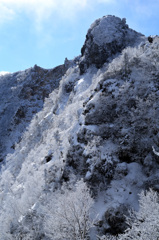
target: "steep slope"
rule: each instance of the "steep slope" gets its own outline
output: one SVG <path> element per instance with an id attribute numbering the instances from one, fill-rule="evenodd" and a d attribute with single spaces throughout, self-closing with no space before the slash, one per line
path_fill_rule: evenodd
<path id="1" fill-rule="evenodd" d="M 27 70 L 11 74 L 7 74 L 0 76 L 0 131 L 1 135 L 0 144 L 0 161 L 3 161 L 5 159 L 5 155 L 9 152 L 14 152 L 15 144 L 21 140 L 22 135 L 29 124 L 33 116 L 39 111 L 43 108 L 44 99 L 54 90 L 58 88 L 61 79 L 63 75 L 71 64 L 68 61 L 68 64 L 62 65 L 50 70 L 40 68 L 36 64 L 34 67 Z"/>
<path id="2" fill-rule="evenodd" d="M 32 70 L 27 70 L 27 78 L 23 76 L 23 88 L 17 84 L 18 73 L 1 78 L 5 91 L 15 90 L 16 96 L 10 93 L 9 103 L 15 102 L 16 109 L 12 112 L 14 104 L 10 108 L 8 103 L 3 119 L 1 134 L 5 142 L 4 147 L 11 144 L 6 136 L 6 129 L 14 126 L 10 135 L 13 143 L 18 136 L 22 137 L 16 145 L 13 153 L 7 156 L 1 170 L 0 195 L 1 206 L 0 213 L 0 233 L 1 239 L 27 239 L 50 239 L 45 228 L 44 220 L 48 213 L 48 203 L 58 197 L 59 192 L 64 195 L 63 188 L 70 188 L 82 177 L 91 190 L 95 202 L 94 207 L 99 216 L 99 220 L 96 229 L 98 235 L 109 232 L 113 234 L 122 232 L 126 227 L 124 215 L 128 213 L 129 208 L 138 208 L 138 194 L 141 190 L 151 187 L 158 191 L 159 160 L 152 150 L 152 145 L 158 151 L 158 124 L 159 110 L 158 106 L 159 90 L 158 86 L 159 72 L 159 38 L 154 36 L 152 44 L 141 34 L 129 29 L 124 20 L 111 16 L 106 16 L 94 22 L 88 32 L 81 56 L 68 64 L 68 71 L 64 65 L 58 69 L 58 75 L 54 70 L 44 70 L 40 68 L 37 77 L 41 84 L 30 79 Z M 26 84 L 29 89 L 34 89 L 36 82 L 36 104 L 36 112 L 33 112 L 35 99 L 31 100 L 30 90 L 27 91 Z M 10 113 L 10 119 L 17 119 L 15 114 L 20 115 L 18 125 L 6 121 Z M 49 88 L 46 97 L 43 106 L 42 95 L 44 90 Z M 32 113 L 26 113 L 25 109 L 21 114 L 21 107 L 27 109 L 31 106 Z M 27 129 L 23 135 L 20 124 L 24 124 Z M 20 101 L 20 96 L 27 96 L 27 101 Z M 3 96 L 2 103 L 3 110 L 5 105 Z M 49 79 L 43 77 L 50 73 Z M 90 239 L 96 239 L 95 233 Z M 33 236 L 29 236 L 29 232 L 33 232 Z M 20 95 L 22 88 L 24 92 Z"/>

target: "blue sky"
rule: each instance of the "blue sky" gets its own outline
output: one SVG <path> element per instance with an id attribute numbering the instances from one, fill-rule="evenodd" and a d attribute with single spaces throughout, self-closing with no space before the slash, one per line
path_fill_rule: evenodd
<path id="1" fill-rule="evenodd" d="M 146 35 L 159 35 L 159 0 L 0 0 L 0 71 L 6 71 L 13 72 L 26 69 L 35 65 L 36 64 L 44 68 L 52 68 L 63 63 L 65 58 L 72 59 L 76 56 L 80 55 L 80 50 L 84 42 L 86 33 L 92 22 L 96 19 L 109 14 L 118 16 L 122 18 L 126 18 L 129 26 L 130 27 Z"/>

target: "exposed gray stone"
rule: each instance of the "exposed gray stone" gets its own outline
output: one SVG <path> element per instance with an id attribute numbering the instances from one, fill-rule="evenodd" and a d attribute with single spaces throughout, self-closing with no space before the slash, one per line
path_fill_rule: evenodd
<path id="1" fill-rule="evenodd" d="M 85 42 L 81 50 L 82 56 L 80 64 L 80 68 L 81 74 L 85 72 L 88 67 L 92 64 L 95 64 L 96 67 L 99 68 L 111 57 L 116 54 L 121 52 L 121 50 L 127 46 L 135 45 L 133 44 L 136 42 L 141 41 L 141 39 L 142 35 L 129 28 L 127 24 L 125 19 L 121 19 L 117 17 L 108 15 L 109 16 L 104 16 L 104 17 L 95 21 L 91 26 L 87 33 Z"/>

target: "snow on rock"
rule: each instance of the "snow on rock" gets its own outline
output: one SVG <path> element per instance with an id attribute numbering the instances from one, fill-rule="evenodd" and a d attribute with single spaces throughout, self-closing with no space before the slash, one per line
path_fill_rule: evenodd
<path id="1" fill-rule="evenodd" d="M 121 19 L 117 17 L 108 15 L 109 16 L 104 16 L 104 17 L 95 21 L 91 26 L 87 33 L 85 42 L 81 50 L 82 56 L 83 56 L 80 63 L 80 67 L 81 73 L 85 72 L 88 67 L 92 64 L 95 64 L 98 68 L 102 67 L 102 66 L 109 58 L 118 53 L 127 46 L 131 46 L 142 41 L 144 38 L 142 34 L 136 32 L 128 27 L 128 26 L 125 19 Z"/>
<path id="2" fill-rule="evenodd" d="M 6 71 L 5 71 L 0 71 L 0 76 L 4 76 L 5 75 L 10 73 Z"/>

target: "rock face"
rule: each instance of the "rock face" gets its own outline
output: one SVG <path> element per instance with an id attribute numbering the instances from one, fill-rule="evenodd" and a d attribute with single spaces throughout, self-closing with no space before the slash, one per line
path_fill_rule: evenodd
<path id="1" fill-rule="evenodd" d="M 128 27 L 128 26 L 125 19 L 121 19 L 117 17 L 113 16 L 106 16 L 102 18 L 95 21 L 91 26 L 87 33 L 85 42 L 81 50 L 82 55 L 83 57 L 80 63 L 80 68 L 81 74 L 85 72 L 88 67 L 92 64 L 95 64 L 96 67 L 99 68 L 110 58 L 114 55 L 121 52 L 125 47 L 133 45 L 141 40 L 143 36 L 142 34 L 136 32 Z"/>

